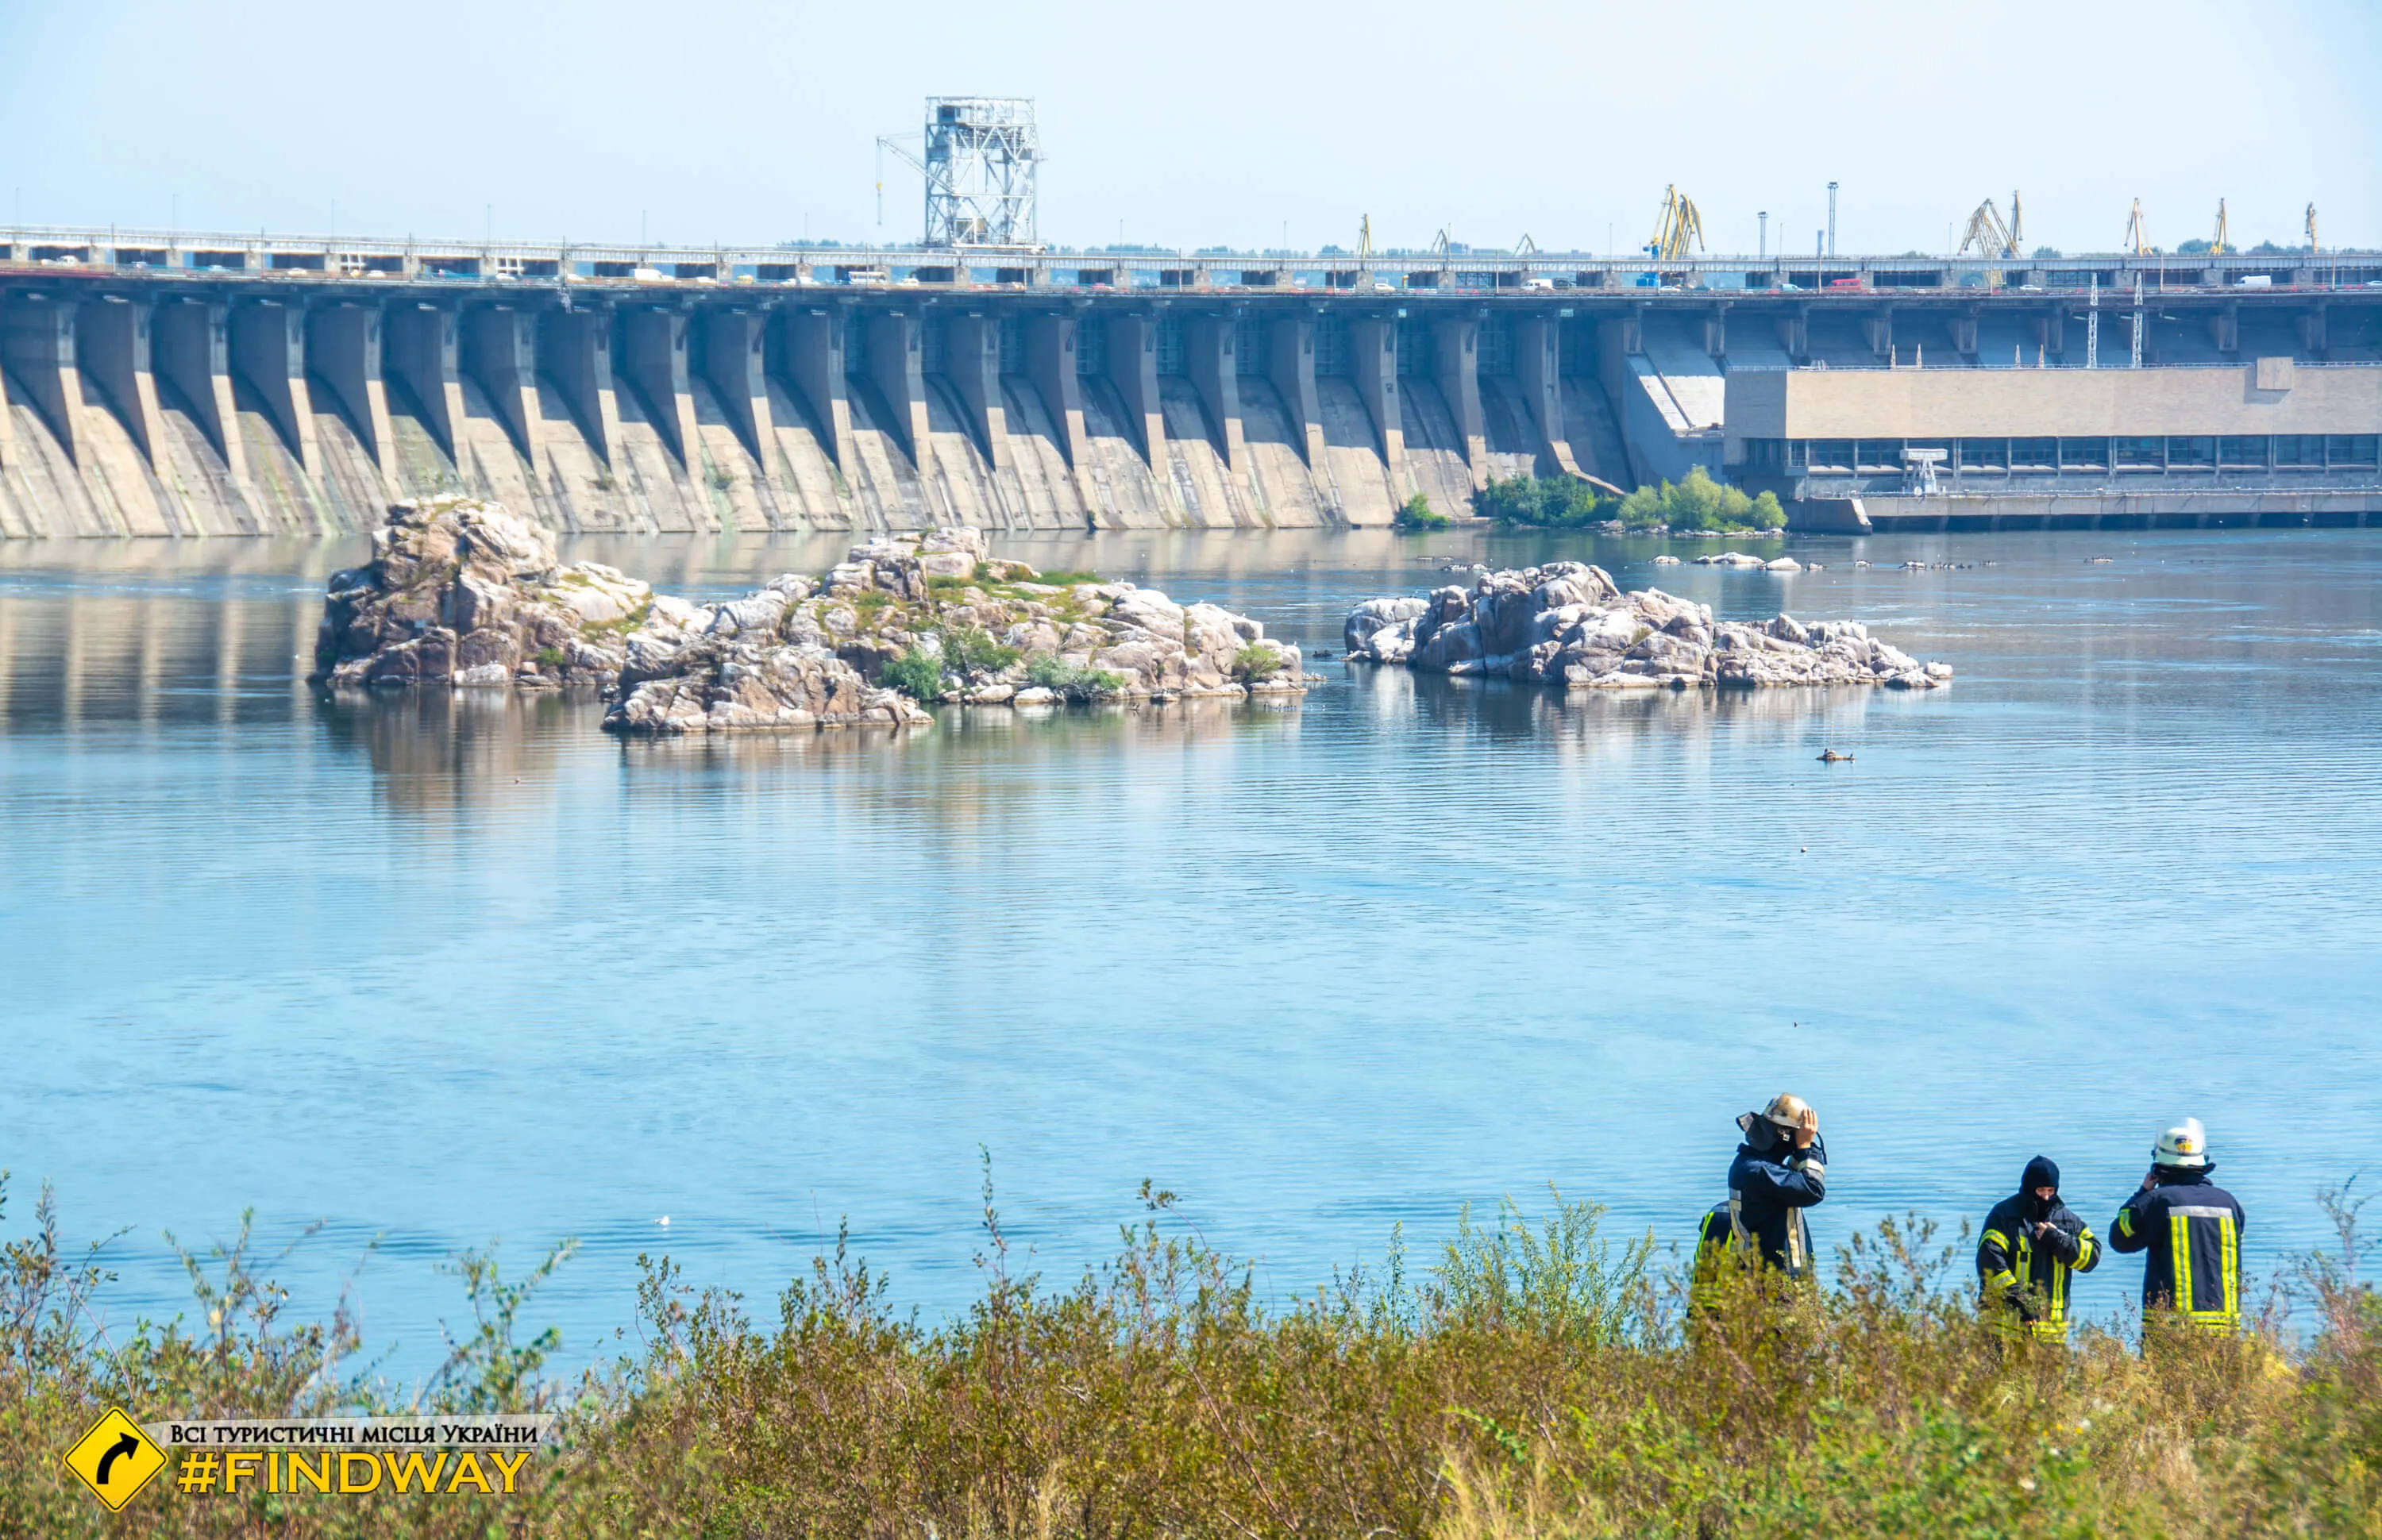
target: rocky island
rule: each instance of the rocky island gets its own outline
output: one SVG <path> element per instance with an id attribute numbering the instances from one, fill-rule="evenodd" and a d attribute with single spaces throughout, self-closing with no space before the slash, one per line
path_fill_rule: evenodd
<path id="1" fill-rule="evenodd" d="M 396 506 L 365 566 L 333 575 L 317 639 L 314 680 L 335 688 L 595 686 L 611 697 L 605 729 L 642 736 L 874 724 L 927 726 L 927 703 L 1025 706 L 1103 698 L 1143 701 L 1301 694 L 1308 681 L 1297 648 L 1265 637 L 1260 623 L 1209 605 L 1177 605 L 1159 591 L 1069 573 L 1045 579 L 1026 564 L 989 558 L 981 532 L 967 527 L 881 538 L 852 548 L 845 561 L 820 577 L 789 573 L 738 599 L 710 605 L 674 598 L 601 563 L 561 564 L 551 534 L 494 504 L 461 497 Z"/>
<path id="2" fill-rule="evenodd" d="M 1600 568 L 1574 561 L 1486 574 L 1467 587 L 1448 585 L 1425 597 L 1380 597 L 1357 605 L 1345 619 L 1344 637 L 1350 659 L 1455 675 L 1480 675 L 1589 689 L 1860 685 L 1924 690 L 1949 684 L 1954 671 L 1943 662 L 1922 663 L 1870 634 L 1864 624 L 1845 620 L 1803 622 L 1783 614 L 1762 623 L 1716 622 L 1711 607 L 1652 590 L 1626 593 Z"/>

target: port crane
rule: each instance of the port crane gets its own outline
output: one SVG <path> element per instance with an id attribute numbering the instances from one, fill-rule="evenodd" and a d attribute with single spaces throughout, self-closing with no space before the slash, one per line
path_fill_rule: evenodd
<path id="1" fill-rule="evenodd" d="M 1992 198 L 1985 200 L 1972 214 L 1957 254 L 1965 255 L 1973 246 L 1980 258 L 2015 258 L 2020 255 L 2022 238 L 2022 215 L 2019 190 L 2012 191 L 2010 217 L 2006 226 Z"/>
<path id="2" fill-rule="evenodd" d="M 2209 250 L 2211 254 L 2217 255 L 2227 254 L 2231 251 L 2227 214 L 2226 199 L 2220 198 L 2216 212 L 2214 232 Z"/>
<path id="3" fill-rule="evenodd" d="M 2317 254 L 2320 250 L 2317 230 L 2317 212 L 2314 204 L 2311 202 L 2306 206 L 2304 226 L 2305 233 L 2311 256 Z"/>
<path id="4" fill-rule="evenodd" d="M 1703 241 L 1700 213 L 1690 200 L 1678 193 L 1675 184 L 1667 187 L 1657 230 L 1647 247 L 1650 255 L 1660 261 L 1685 260 L 1692 248 L 1701 249 Z"/>

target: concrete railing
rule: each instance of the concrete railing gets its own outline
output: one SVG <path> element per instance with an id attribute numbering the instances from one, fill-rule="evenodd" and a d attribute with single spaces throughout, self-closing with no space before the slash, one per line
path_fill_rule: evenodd
<path id="1" fill-rule="evenodd" d="M 2082 297 L 2089 275 L 2100 275 L 2104 308 L 2122 308 L 2139 274 L 2148 295 L 2215 290 L 2247 293 L 2242 277 L 2300 290 L 2382 287 L 2382 253 L 2278 253 L 2187 257 L 2098 255 L 2049 259 L 1854 257 L 1822 259 L 1710 255 L 1674 263 L 1615 254 L 1254 254 L 765 246 L 444 240 L 405 238 L 23 226 L 0 227 L 0 266 L 88 266 L 215 276 L 214 269 L 295 283 L 380 276 L 453 283 L 902 284 L 1072 288 L 1297 290 L 1495 294 L 1565 288 L 1641 295 L 1684 289 L 1757 295 L 1785 287 L 1800 297 L 1855 295 L 1872 301 L 1995 289 Z"/>

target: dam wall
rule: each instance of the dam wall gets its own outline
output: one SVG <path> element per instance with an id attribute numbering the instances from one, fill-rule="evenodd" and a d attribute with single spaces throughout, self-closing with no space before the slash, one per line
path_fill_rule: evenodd
<path id="1" fill-rule="evenodd" d="M 498 499 L 559 532 L 878 531 L 957 521 L 1011 531 L 1384 526 L 1410 496 L 1462 518 L 1489 477 L 1578 474 L 1621 490 L 1703 470 L 1798 505 L 1915 497 L 2262 497 L 2312 512 L 2382 507 L 2371 449 L 2382 409 L 2382 263 L 2279 267 L 2228 254 L 2187 268 L 2111 257 L 2002 268 L 1938 259 L 1664 265 L 1575 257 L 1436 258 L 1435 265 L 1013 253 L 973 267 L 931 251 L 629 251 L 0 231 L 0 537 L 337 534 L 372 527 L 389 500 L 455 491 Z M 1944 479 L 1907 473 L 1933 456 Z"/>
<path id="2" fill-rule="evenodd" d="M 1469 315 L 1414 321 L 1288 308 L 1217 312 L 729 299 L 673 305 L 437 295 L 198 295 L 56 287 L 0 288 L 0 537 L 329 535 L 374 527 L 388 501 L 456 491 L 497 499 L 560 532 L 866 531 L 959 522 L 1011 531 L 1384 526 L 1411 495 L 1461 517 L 1485 478 L 1568 470 L 1566 416 L 1612 438 L 1598 384 L 1558 375 L 1553 325 L 1523 325 L 1546 377 L 1514 375 L 1512 327 Z M 1484 328 L 1495 356 L 1480 369 Z"/>

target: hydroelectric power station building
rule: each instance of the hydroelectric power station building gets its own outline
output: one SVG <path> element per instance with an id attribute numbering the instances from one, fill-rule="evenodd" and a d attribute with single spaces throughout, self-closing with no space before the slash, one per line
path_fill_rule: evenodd
<path id="1" fill-rule="evenodd" d="M 1490 475 L 1581 473 L 1624 488 L 1705 467 L 1752 490 L 1775 489 L 1804 528 L 2010 528 L 2382 520 L 2382 256 L 2143 256 L 1984 261 L 1934 259 L 1241 258 L 897 250 L 622 248 L 42 230 L 0 232 L 0 536 L 304 534 L 371 528 L 390 498 L 458 490 L 496 497 L 565 531 L 895 529 L 958 519 L 1007 530 L 1381 525 L 1414 492 L 1457 514 Z"/>

